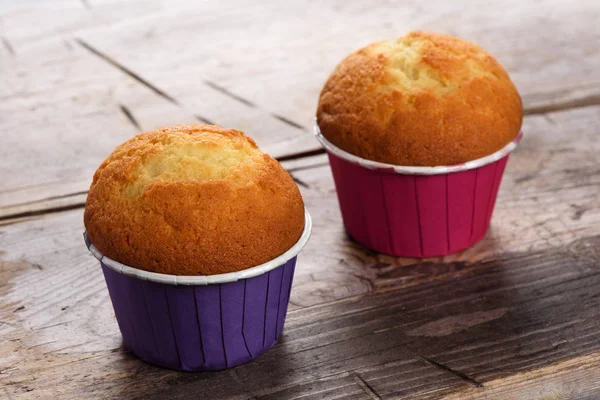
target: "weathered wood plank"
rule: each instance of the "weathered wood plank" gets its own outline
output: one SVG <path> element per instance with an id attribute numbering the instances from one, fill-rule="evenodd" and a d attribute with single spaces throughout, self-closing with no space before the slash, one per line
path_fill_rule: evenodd
<path id="1" fill-rule="evenodd" d="M 142 129 L 152 124 L 196 121 L 193 116 L 155 95 L 148 89 L 97 59 L 82 48 L 75 46 L 68 50 L 59 40 L 37 48 L 33 48 L 3 63 L 2 84 L 0 88 L 0 126 L 3 141 L 0 169 L 2 176 L 0 183 L 0 206 L 11 206 L 84 191 L 88 188 L 90 175 L 115 145 L 139 131 L 121 110 L 126 106 L 136 117 Z M 143 113 L 137 113 L 138 107 L 155 110 L 151 117 L 145 118 Z M 31 63 L 38 65 L 38 69 L 31 69 Z"/>
<path id="2" fill-rule="evenodd" d="M 451 33 L 473 40 L 494 54 L 510 72 L 524 98 L 526 109 L 534 112 L 600 103 L 600 73 L 596 67 L 600 62 L 600 52 L 595 45 L 600 38 L 595 27 L 600 14 L 600 6 L 597 1 L 587 0 L 572 6 L 558 0 L 545 0 L 534 5 L 517 1 L 487 1 L 485 7 L 473 7 L 469 1 L 428 3 L 426 10 L 419 1 L 398 2 L 368 6 L 360 1 L 333 1 L 324 2 L 269 2 L 258 7 L 241 6 L 215 11 L 211 3 L 195 6 L 194 10 L 176 9 L 169 15 L 152 16 L 136 23 L 81 33 L 87 42 L 163 87 L 183 102 L 193 104 L 203 101 L 203 96 L 192 82 L 210 81 L 239 97 L 308 128 L 312 123 L 318 95 L 323 83 L 336 64 L 348 53 L 370 42 L 398 36 L 412 29 L 426 29 Z M 160 46 L 160 59 L 156 57 L 156 47 Z M 152 41 L 145 36 L 152 31 Z"/>
<path id="3" fill-rule="evenodd" d="M 113 25 L 117 21 L 125 21 L 134 18 L 142 18 L 150 14 L 162 12 L 163 7 L 160 1 L 150 0 L 129 0 L 125 2 L 117 0 L 102 1 L 94 0 L 63 0 L 41 1 L 3 0 L 0 4 L 0 36 L 4 38 L 13 50 L 11 56 L 18 56 L 30 46 L 37 46 L 41 43 L 48 41 L 55 41 L 62 38 L 69 39 L 74 31 L 81 29 L 89 29 L 93 27 L 105 27 Z M 71 43 L 65 43 L 65 47 L 70 47 Z M 0 55 L 2 50 L 0 45 Z"/>
<path id="4" fill-rule="evenodd" d="M 52 198 L 80 193 L 88 189 L 90 178 L 97 167 L 116 145 L 138 132 L 174 124 L 213 121 L 216 113 L 200 114 L 170 100 L 156 91 L 154 86 L 142 83 L 137 79 L 125 73 L 73 41 L 70 50 L 60 40 L 32 47 L 17 56 L 3 61 L 3 79 L 0 83 L 0 127 L 4 144 L 0 150 L 0 217 L 27 211 L 40 211 L 39 205 Z M 232 114 L 232 122 L 224 126 L 239 126 L 245 124 L 236 120 L 253 121 L 257 129 L 265 128 L 265 132 L 256 132 L 253 136 L 265 150 L 276 156 L 301 151 L 296 145 L 304 140 L 293 135 L 286 137 L 284 133 L 298 130 L 263 112 L 249 109 Z M 206 104 L 214 105 L 218 110 L 236 111 L 224 102 L 208 91 Z"/>
<path id="5" fill-rule="evenodd" d="M 539 400 L 562 399 L 571 399 L 575 400 L 588 399 L 592 400 L 597 398 L 600 391 L 600 354 L 596 353 L 592 355 L 583 356 L 555 364 L 550 366 L 513 375 L 509 377 L 492 381 L 486 383 L 486 390 L 482 391 L 471 389 L 446 396 L 442 400 L 511 400 L 532 399 Z"/>

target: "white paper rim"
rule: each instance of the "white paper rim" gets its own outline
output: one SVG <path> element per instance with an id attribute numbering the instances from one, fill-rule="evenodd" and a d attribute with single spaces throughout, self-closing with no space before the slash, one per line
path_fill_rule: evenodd
<path id="1" fill-rule="evenodd" d="M 312 227 L 312 221 L 310 215 L 305 210 L 305 225 L 304 230 L 299 240 L 289 249 L 284 253 L 270 261 L 263 264 L 240 271 L 214 275 L 198 276 L 170 275 L 146 271 L 128 266 L 111 259 L 99 252 L 97 248 L 92 244 L 87 234 L 84 230 L 84 239 L 89 250 L 103 265 L 119 273 L 142 280 L 174 285 L 207 285 L 233 282 L 261 275 L 283 265 L 298 254 L 307 242 L 310 236 Z"/>
<path id="2" fill-rule="evenodd" d="M 345 160 L 371 170 L 382 170 L 392 173 L 411 175 L 432 175 L 445 174 L 478 168 L 497 161 L 503 158 L 515 149 L 521 140 L 523 135 L 521 130 L 516 138 L 501 149 L 487 156 L 460 164 L 448 166 L 436 166 L 432 167 L 416 166 L 402 166 L 374 161 L 362 158 L 341 149 L 330 142 L 323 136 L 317 123 L 314 123 L 314 133 L 317 139 L 327 151 Z"/>

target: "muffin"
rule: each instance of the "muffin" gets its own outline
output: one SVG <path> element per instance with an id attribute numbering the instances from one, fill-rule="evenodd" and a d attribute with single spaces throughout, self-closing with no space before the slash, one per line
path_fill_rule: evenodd
<path id="1" fill-rule="evenodd" d="M 153 272 L 177 275 L 209 275 L 237 271 L 267 262 L 283 253 L 297 242 L 304 228 L 304 205 L 298 188 L 290 176 L 277 161 L 260 151 L 252 140 L 239 131 L 208 125 L 180 125 L 140 134 L 120 145 L 100 166 L 94 176 L 86 202 L 84 221 L 88 235 L 98 250 L 107 256 L 129 266 Z"/>
<path id="2" fill-rule="evenodd" d="M 84 236 L 88 249 L 100 262 L 124 345 L 144 361 L 176 370 L 201 371 L 231 368 L 254 359 L 275 345 L 283 330 L 298 253 L 308 240 L 311 224 L 299 191 L 289 174 L 274 159 L 260 151 L 252 140 L 239 131 L 207 125 L 180 125 L 140 134 L 117 147 L 96 171 L 87 199 L 84 220 L 87 231 Z"/>
<path id="3" fill-rule="evenodd" d="M 390 164 L 408 166 L 441 166 L 458 164 L 477 159 L 493 153 L 510 143 L 519 133 L 523 113 L 521 99 L 507 73 L 493 57 L 476 45 L 452 36 L 422 32 L 413 32 L 396 40 L 374 43 L 351 54 L 341 62 L 330 76 L 322 90 L 317 111 L 317 121 L 323 136 L 334 145 L 361 158 Z"/>
<path id="4" fill-rule="evenodd" d="M 391 255 L 413 257 L 439 256 L 465 249 L 482 239 L 489 226 L 502 175 L 509 155 L 521 138 L 520 129 L 523 115 L 521 99 L 507 73 L 494 58 L 476 45 L 452 36 L 422 32 L 413 32 L 396 40 L 374 43 L 349 55 L 335 69 L 323 87 L 318 104 L 315 132 L 328 153 L 345 227 L 351 237 L 370 249 Z"/>

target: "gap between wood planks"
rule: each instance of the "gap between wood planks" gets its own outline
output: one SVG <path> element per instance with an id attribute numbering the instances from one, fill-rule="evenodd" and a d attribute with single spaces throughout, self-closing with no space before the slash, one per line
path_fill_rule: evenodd
<path id="1" fill-rule="evenodd" d="M 11 205 L 0 209 L 0 226 L 10 225 L 34 218 L 40 218 L 46 215 L 52 214 L 84 207 L 88 190 L 57 196 L 53 196 L 38 200 Z M 295 167 L 286 168 L 296 184 L 310 190 L 309 184 L 294 175 L 294 171 L 316 168 L 326 165 L 323 163 L 310 163 L 312 164 Z M 319 149 L 318 150 L 299 153 L 295 155 L 289 155 L 282 157 L 275 157 L 279 161 L 290 161 L 323 154 L 325 150 Z M 128 110 L 122 106 L 123 113 L 127 114 Z M 135 120 L 131 116 L 132 124 L 135 124 Z"/>
<path id="2" fill-rule="evenodd" d="M 528 107 L 524 107 L 524 116 L 544 114 L 545 115 L 552 112 L 569 110 L 571 109 L 587 107 L 593 106 L 600 105 L 600 94 L 592 94 L 594 95 L 585 96 L 581 98 L 577 99 L 572 99 L 549 104 L 545 105 Z"/>
<path id="3" fill-rule="evenodd" d="M 2 37 L 2 41 L 4 46 L 10 55 L 11 54 L 13 57 L 16 54 L 14 48 L 11 43 L 10 43 L 6 37 Z"/>
<path id="4" fill-rule="evenodd" d="M 470 377 L 466 374 L 451 368 L 430 358 L 422 356 L 419 356 L 422 360 L 435 367 L 443 371 L 449 372 L 457 377 L 462 380 L 478 388 L 483 388 L 484 386 L 482 383 Z"/>
<path id="5" fill-rule="evenodd" d="M 353 375 L 353 379 L 356 383 L 371 399 L 376 400 L 382 399 L 381 398 L 369 384 L 369 383 L 362 378 L 359 373 L 355 372 L 351 375 Z"/>
<path id="6" fill-rule="evenodd" d="M 174 97 L 170 95 L 164 90 L 159 88 L 143 77 L 117 60 L 102 52 L 80 38 L 73 39 L 81 46 L 88 51 L 111 65 L 151 90 L 161 97 L 180 107 L 181 105 Z M 203 80 L 205 85 L 217 91 L 250 108 L 259 108 L 255 103 L 211 81 Z M 304 131 L 308 130 L 300 124 L 291 120 L 288 118 L 269 111 L 263 110 L 272 117 L 284 123 L 293 128 Z M 131 113 L 121 105 L 121 110 L 125 113 L 128 119 L 139 129 L 139 125 Z M 196 118 L 202 122 L 212 124 L 213 122 L 202 116 L 195 114 Z"/>

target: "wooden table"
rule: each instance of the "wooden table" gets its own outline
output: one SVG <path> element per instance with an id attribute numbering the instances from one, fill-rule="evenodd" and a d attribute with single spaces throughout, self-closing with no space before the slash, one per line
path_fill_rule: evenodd
<path id="1" fill-rule="evenodd" d="M 379 2 L 376 8 L 358 0 L 292 1 L 267 3 L 168 1 L 67 0 L 48 2 L 8 0 L 0 8 L 0 398 L 159 398 L 363 399 L 396 398 L 465 399 L 600 399 L 600 30 L 600 3 L 594 0 L 571 2 L 557 0 L 468 2 Z M 140 131 L 197 120 L 245 130 L 265 150 L 278 157 L 297 181 L 314 220 L 314 235 L 299 259 L 286 327 L 279 345 L 255 361 L 231 370 L 209 373 L 182 373 L 149 366 L 124 349 L 99 265 L 83 244 L 82 210 L 93 171 L 116 145 Z M 418 260 L 377 255 L 346 238 L 327 161 L 310 131 L 319 90 L 331 70 L 346 53 L 372 41 L 394 37 L 418 28 L 456 34 L 481 44 L 506 66 L 522 94 L 525 106 L 524 140 L 512 156 L 504 178 L 490 231 L 484 240 L 469 250 L 441 258 Z"/>

